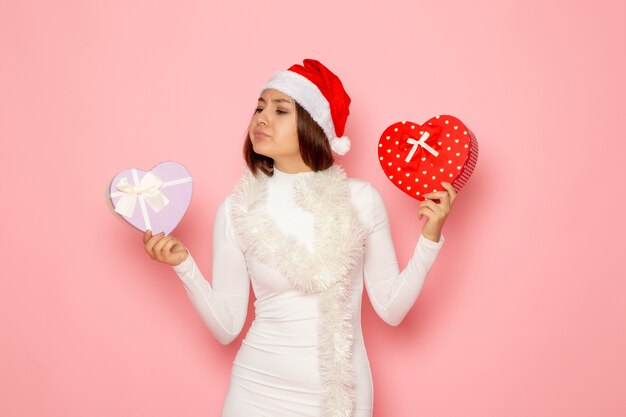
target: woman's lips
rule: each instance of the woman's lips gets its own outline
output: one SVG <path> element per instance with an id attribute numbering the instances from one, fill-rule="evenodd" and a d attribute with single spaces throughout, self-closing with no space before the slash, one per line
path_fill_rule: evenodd
<path id="1" fill-rule="evenodd" d="M 262 131 L 254 131 L 254 135 L 256 138 L 260 138 L 269 137 L 269 134 L 266 133 Z"/>

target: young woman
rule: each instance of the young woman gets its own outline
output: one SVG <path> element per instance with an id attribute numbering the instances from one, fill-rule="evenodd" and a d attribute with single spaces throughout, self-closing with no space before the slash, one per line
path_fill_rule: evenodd
<path id="1" fill-rule="evenodd" d="M 390 325 L 398 325 L 413 305 L 443 242 L 441 230 L 455 200 L 455 192 L 449 183 L 441 183 L 445 190 L 425 195 L 417 211 L 418 217 L 427 217 L 412 258 L 404 270 L 399 272 L 385 208 L 379 193 L 367 182 L 346 178 L 341 168 L 334 166 L 331 150 L 344 155 L 349 149 L 349 141 L 343 134 L 350 100 L 338 78 L 318 61 L 308 60 L 277 73 L 263 86 L 244 146 L 244 154 L 249 170 L 217 210 L 214 228 L 212 285 L 206 281 L 185 246 L 173 236 L 153 235 L 148 230 L 144 236 L 145 251 L 155 260 L 171 265 L 182 281 L 194 306 L 215 337 L 223 344 L 231 343 L 241 331 L 246 318 L 250 281 L 255 295 L 255 317 L 234 360 L 229 388 L 222 411 L 222 417 L 284 416 L 371 417 L 373 401 L 372 379 L 361 330 L 361 300 L 364 286 L 377 314 Z"/>

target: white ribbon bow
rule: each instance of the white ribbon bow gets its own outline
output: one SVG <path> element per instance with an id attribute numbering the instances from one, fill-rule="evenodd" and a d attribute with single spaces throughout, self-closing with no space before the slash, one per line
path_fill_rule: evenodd
<path id="1" fill-rule="evenodd" d="M 118 183 L 116 187 L 122 194 L 122 195 L 115 208 L 116 212 L 127 217 L 132 217 L 137 201 L 138 197 L 143 198 L 154 211 L 158 212 L 163 208 L 169 204 L 169 199 L 158 189 L 163 185 L 163 181 L 151 172 L 147 172 L 145 176 L 141 179 L 139 187 L 131 185 L 126 177 L 123 177 Z"/>
<path id="2" fill-rule="evenodd" d="M 405 159 L 405 163 L 409 163 L 420 145 L 426 150 L 433 155 L 437 157 L 439 153 L 434 149 L 426 143 L 426 141 L 430 135 L 428 132 L 424 132 L 418 141 L 413 138 L 408 138 L 406 143 L 413 145 L 411 150 Z"/>

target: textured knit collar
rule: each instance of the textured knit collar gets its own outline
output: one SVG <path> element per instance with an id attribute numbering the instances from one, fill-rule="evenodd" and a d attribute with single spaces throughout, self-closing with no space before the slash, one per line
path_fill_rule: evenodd
<path id="1" fill-rule="evenodd" d="M 277 173 L 277 178 L 271 178 L 263 174 L 252 175 L 248 170 L 242 177 L 233 193 L 232 215 L 235 228 L 243 242 L 261 262 L 277 268 L 289 279 L 293 287 L 308 294 L 321 291 L 327 288 L 348 272 L 363 252 L 363 229 L 351 205 L 348 181 L 342 169 L 336 165 L 326 170 L 312 173 L 295 174 Z M 293 181 L 295 201 L 302 209 L 312 214 L 314 223 L 314 243 L 312 252 L 293 235 L 283 233 L 266 210 L 268 181 Z"/>

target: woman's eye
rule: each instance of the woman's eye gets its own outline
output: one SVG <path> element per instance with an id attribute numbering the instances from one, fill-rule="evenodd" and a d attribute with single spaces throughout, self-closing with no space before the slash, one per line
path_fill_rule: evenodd
<path id="1" fill-rule="evenodd" d="M 282 110 L 278 109 L 276 110 L 277 114 L 286 114 L 289 112 Z"/>
<path id="2" fill-rule="evenodd" d="M 260 113 L 263 109 L 259 107 L 257 107 L 255 111 L 255 113 Z"/>

